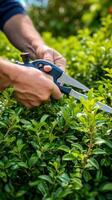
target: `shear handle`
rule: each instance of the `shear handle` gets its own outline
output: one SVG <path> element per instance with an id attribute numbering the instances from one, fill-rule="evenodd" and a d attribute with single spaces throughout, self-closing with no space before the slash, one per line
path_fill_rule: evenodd
<path id="1" fill-rule="evenodd" d="M 37 68 L 43 72 L 46 72 L 44 70 L 44 66 L 47 65 L 51 66 L 52 69 L 50 69 L 52 70 L 47 73 L 52 76 L 55 83 L 57 83 L 57 79 L 63 74 L 63 72 L 60 68 L 48 61 L 40 59 L 36 60 L 31 63 L 34 64 L 36 68 Z"/>
<path id="2" fill-rule="evenodd" d="M 52 76 L 56 85 L 58 86 L 61 92 L 65 94 L 69 94 L 71 90 L 71 88 L 69 87 L 62 86 L 61 83 L 60 83 L 56 80 L 61 76 L 63 72 L 60 68 L 53 64 L 48 61 L 44 60 L 40 60 L 42 59 L 34 61 L 35 62 L 34 65 L 36 64 L 37 68 L 42 71 L 44 72 L 44 66 L 46 65 L 50 65 L 52 68 L 50 72 L 47 73 Z"/>
<path id="3" fill-rule="evenodd" d="M 30 61 L 27 59 L 23 61 L 25 62 L 23 63 L 19 63 L 17 62 L 18 64 L 23 65 L 29 67 L 33 67 L 40 70 L 40 71 L 45 72 L 44 70 L 44 66 L 47 65 L 51 66 L 52 69 L 50 69 L 52 70 L 47 73 L 52 76 L 55 83 L 59 88 L 61 92 L 65 94 L 69 94 L 71 90 L 71 89 L 70 87 L 66 87 L 62 85 L 61 84 L 61 83 L 56 80 L 63 74 L 63 72 L 60 68 L 48 61 L 41 59 L 36 60 L 32 61 Z"/>

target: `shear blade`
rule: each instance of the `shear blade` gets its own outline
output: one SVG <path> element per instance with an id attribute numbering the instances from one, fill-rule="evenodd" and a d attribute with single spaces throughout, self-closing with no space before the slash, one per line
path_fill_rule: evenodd
<path id="1" fill-rule="evenodd" d="M 64 73 L 58 78 L 57 82 L 58 81 L 61 82 L 63 84 L 67 84 L 77 88 L 81 89 L 85 91 L 89 91 L 89 88 L 82 84 L 78 81 L 69 76 Z"/>
<path id="2" fill-rule="evenodd" d="M 109 113 L 112 113 L 112 108 L 107 105 L 104 104 L 100 102 L 98 102 L 94 105 L 99 106 L 99 109 Z M 81 96 L 82 97 L 85 99 L 89 98 L 87 96 L 76 91 L 72 89 L 71 90 L 69 94 L 71 96 L 75 97 L 75 98 L 80 100 Z"/>
<path id="3" fill-rule="evenodd" d="M 99 109 L 109 113 L 112 113 L 112 108 L 107 105 L 104 104 L 100 102 L 97 102 L 96 105 L 97 107 L 97 105 L 101 108 Z"/>

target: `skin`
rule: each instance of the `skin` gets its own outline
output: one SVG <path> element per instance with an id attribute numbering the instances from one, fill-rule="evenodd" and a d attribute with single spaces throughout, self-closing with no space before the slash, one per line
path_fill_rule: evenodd
<path id="1" fill-rule="evenodd" d="M 35 106 L 38 106 L 47 101 L 49 101 L 51 96 L 55 99 L 57 99 L 57 100 L 61 98 L 61 93 L 59 89 L 54 83 L 50 77 L 44 73 L 39 71 L 38 69 L 30 68 L 23 66 L 22 67 L 16 64 L 14 64 L 6 60 L 0 59 L 0 89 L 1 91 L 5 89 L 7 87 L 11 85 L 14 87 L 16 97 L 18 101 L 24 105 L 29 108 L 31 108 Z M 37 58 L 45 59 L 55 64 L 64 70 L 64 69 L 66 62 L 62 55 L 60 54 L 55 50 L 47 46 L 44 42 L 39 34 L 34 27 L 30 18 L 26 15 L 21 14 L 17 14 L 9 19 L 5 24 L 3 30 L 5 34 L 8 38 L 9 40 L 15 47 L 24 52 L 30 52 L 30 57 L 33 59 L 39 59 Z M 45 72 L 49 72 L 51 70 L 50 66 L 45 66 L 44 69 Z"/>

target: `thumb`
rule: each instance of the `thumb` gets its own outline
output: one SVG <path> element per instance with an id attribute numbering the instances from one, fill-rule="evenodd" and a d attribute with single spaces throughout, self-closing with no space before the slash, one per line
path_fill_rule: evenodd
<path id="1" fill-rule="evenodd" d="M 52 67 L 48 65 L 45 65 L 44 68 L 44 72 L 48 73 L 49 72 L 52 70 Z"/>
<path id="2" fill-rule="evenodd" d="M 48 49 L 44 54 L 43 59 L 44 59 L 52 63 L 54 63 L 53 55 L 53 51 L 50 49 Z M 50 72 L 52 68 L 51 66 L 47 65 L 44 66 L 44 71 L 46 72 Z"/>

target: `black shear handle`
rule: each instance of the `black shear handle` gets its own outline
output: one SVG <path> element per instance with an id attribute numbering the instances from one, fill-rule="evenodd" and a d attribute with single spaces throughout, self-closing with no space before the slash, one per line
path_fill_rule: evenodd
<path id="1" fill-rule="evenodd" d="M 25 60 L 23 64 L 21 63 L 17 63 L 21 65 L 23 65 L 29 67 L 33 67 L 40 70 L 40 71 L 45 72 L 44 70 L 44 66 L 47 65 L 51 66 L 52 69 L 50 69 L 52 70 L 47 73 L 52 76 L 55 83 L 59 88 L 62 93 L 69 94 L 71 90 L 71 88 L 67 87 L 61 85 L 61 83 L 57 81 L 59 77 L 62 77 L 60 76 L 64 73 L 63 70 L 62 70 L 58 67 L 52 63 L 46 60 L 40 59 L 32 61 L 29 61 L 28 59 L 26 60 Z"/>
<path id="2" fill-rule="evenodd" d="M 44 66 L 47 65 L 51 66 L 51 70 L 48 72 L 47 73 L 52 76 L 55 83 L 57 83 L 57 79 L 63 74 L 63 72 L 60 68 L 48 61 L 41 59 L 37 59 L 39 60 L 32 61 L 32 64 L 37 68 L 43 72 L 46 72 L 44 70 Z"/>

